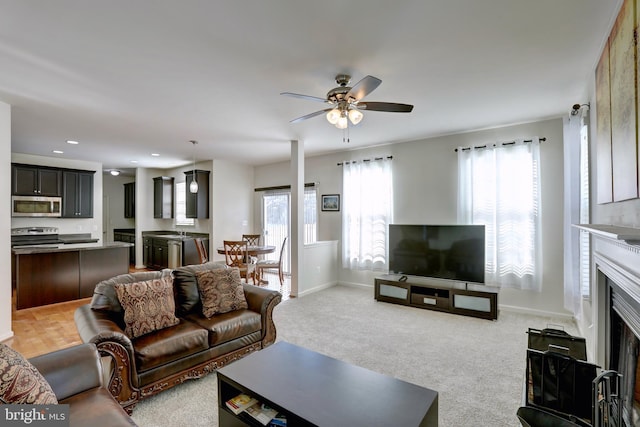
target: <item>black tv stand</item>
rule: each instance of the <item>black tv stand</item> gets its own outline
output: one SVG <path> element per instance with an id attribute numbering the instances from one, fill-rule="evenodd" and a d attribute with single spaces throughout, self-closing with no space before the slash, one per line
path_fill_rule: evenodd
<path id="1" fill-rule="evenodd" d="M 440 311 L 492 320 L 496 320 L 498 315 L 497 306 L 498 289 L 488 287 L 484 290 L 470 290 L 468 284 L 464 284 L 464 288 L 428 283 L 420 283 L 410 277 L 405 281 L 400 281 L 398 275 L 386 275 L 375 278 L 375 300 Z"/>

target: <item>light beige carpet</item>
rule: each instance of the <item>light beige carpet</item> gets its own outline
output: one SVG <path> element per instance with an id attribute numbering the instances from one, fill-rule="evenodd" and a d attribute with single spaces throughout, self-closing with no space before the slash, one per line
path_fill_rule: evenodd
<path id="1" fill-rule="evenodd" d="M 279 340 L 287 341 L 359 366 L 439 391 L 439 425 L 447 427 L 475 426 L 480 427 L 520 426 L 515 414 L 522 401 L 528 327 L 545 328 L 549 323 L 562 324 L 569 333 L 577 333 L 574 324 L 562 319 L 501 312 L 497 321 L 492 321 L 378 302 L 373 299 L 373 288 L 357 288 L 337 286 L 304 297 L 285 301 L 275 308 L 274 315 Z M 217 426 L 217 395 L 215 374 L 202 379 L 188 382 L 140 403 L 132 414 L 139 426 Z"/>

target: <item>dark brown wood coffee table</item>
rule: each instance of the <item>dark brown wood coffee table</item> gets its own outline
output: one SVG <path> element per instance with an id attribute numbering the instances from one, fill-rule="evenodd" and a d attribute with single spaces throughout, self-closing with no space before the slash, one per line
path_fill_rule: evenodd
<path id="1" fill-rule="evenodd" d="M 287 426 L 368 426 L 438 426 L 438 392 L 365 369 L 286 342 L 279 342 L 222 368 L 217 371 L 219 425 L 223 427 L 234 426 L 261 426 L 247 413 L 234 414 L 224 405 L 227 400 L 241 393 L 245 393 L 278 410 L 287 416 Z"/>

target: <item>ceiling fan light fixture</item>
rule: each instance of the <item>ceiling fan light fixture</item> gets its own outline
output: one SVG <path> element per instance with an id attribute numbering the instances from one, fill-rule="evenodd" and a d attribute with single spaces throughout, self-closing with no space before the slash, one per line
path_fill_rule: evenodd
<path id="1" fill-rule="evenodd" d="M 338 129 L 346 129 L 348 125 L 348 121 L 346 115 L 341 115 L 335 125 Z"/>
<path id="2" fill-rule="evenodd" d="M 327 121 L 332 125 L 336 125 L 340 117 L 340 112 L 338 108 L 334 108 L 326 114 Z"/>
<path id="3" fill-rule="evenodd" d="M 363 113 L 356 109 L 350 109 L 348 115 L 349 119 L 353 125 L 357 125 L 363 118 Z"/>

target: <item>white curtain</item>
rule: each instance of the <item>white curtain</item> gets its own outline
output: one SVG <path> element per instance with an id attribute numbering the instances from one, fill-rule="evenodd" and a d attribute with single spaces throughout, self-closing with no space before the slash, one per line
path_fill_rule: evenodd
<path id="1" fill-rule="evenodd" d="M 343 208 L 342 223 L 343 246 L 342 250 L 343 268 L 366 270 L 388 270 L 388 263 L 386 254 L 388 226 L 392 221 L 393 204 L 393 191 L 391 159 L 379 159 L 367 161 L 347 162 L 343 165 Z"/>
<path id="2" fill-rule="evenodd" d="M 494 286 L 540 291 L 542 267 L 540 225 L 540 150 L 538 137 L 528 141 L 520 140 L 507 144 L 498 144 L 484 148 L 458 149 L 458 222 L 462 224 L 484 224 L 486 231 L 486 260 L 485 283 Z"/>
<path id="3" fill-rule="evenodd" d="M 580 115 L 565 117 L 563 127 L 564 175 L 564 216 L 563 220 L 564 240 L 564 307 L 579 318 L 581 313 L 580 264 L 579 253 L 580 231 L 571 225 L 580 223 L 580 149 L 582 121 Z"/>

